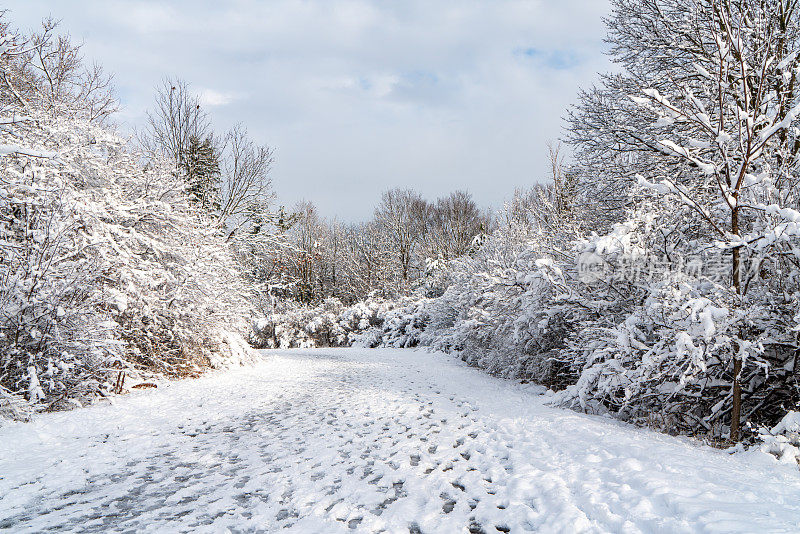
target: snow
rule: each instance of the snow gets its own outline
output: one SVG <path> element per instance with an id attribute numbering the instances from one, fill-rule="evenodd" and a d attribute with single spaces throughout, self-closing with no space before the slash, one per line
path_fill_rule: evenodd
<path id="1" fill-rule="evenodd" d="M 788 432 L 794 432 L 796 433 L 800 432 L 800 412 L 790 411 L 786 415 L 781 421 L 781 422 L 772 429 L 772 433 L 776 434 Z"/>
<path id="2" fill-rule="evenodd" d="M 763 129 L 760 133 L 760 139 L 763 141 L 767 140 L 777 132 L 783 129 L 788 129 L 795 121 L 800 114 L 800 103 L 790 110 L 782 120 L 775 123 L 768 127 Z"/>
<path id="3" fill-rule="evenodd" d="M 285 532 L 457 532 L 478 531 L 615 532 L 797 532 L 800 528 L 800 478 L 796 468 L 760 452 L 731 455 L 693 442 L 631 427 L 611 420 L 548 407 L 542 389 L 493 378 L 449 356 L 406 349 L 266 350 L 260 363 L 117 398 L 114 403 L 68 412 L 41 415 L 31 423 L 9 423 L 0 429 L 0 530 L 28 532 L 49 530 L 93 532 L 272 532 L 286 526 Z"/>
<path id="4" fill-rule="evenodd" d="M 762 443 L 761 448 L 764 452 L 774 455 L 779 461 L 790 464 L 797 464 L 800 457 L 800 413 L 793 411 L 789 411 L 777 425 L 770 430 L 762 427 L 759 437 Z"/>
<path id="5" fill-rule="evenodd" d="M 46 158 L 53 158 L 57 157 L 57 153 L 50 151 L 35 150 L 17 145 L 5 144 L 0 144 L 0 156 L 14 154 L 21 154 L 33 157 Z"/>
<path id="6" fill-rule="evenodd" d="M 705 78 L 712 80 L 714 79 L 712 75 L 708 72 L 708 70 L 698 63 L 693 63 L 693 66 L 699 74 Z"/>

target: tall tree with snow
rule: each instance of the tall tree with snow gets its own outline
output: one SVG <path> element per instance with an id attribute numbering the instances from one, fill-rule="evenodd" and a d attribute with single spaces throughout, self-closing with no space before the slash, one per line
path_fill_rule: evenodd
<path id="1" fill-rule="evenodd" d="M 629 171 L 607 173 L 604 188 L 637 193 L 628 197 L 640 207 L 645 203 L 658 214 L 653 224 L 673 262 L 715 247 L 727 258 L 727 273 L 715 290 L 719 309 L 704 334 L 683 346 L 701 360 L 709 356 L 708 346 L 716 346 L 716 355 L 728 363 L 733 384 L 729 403 L 731 440 L 736 441 L 740 436 L 743 362 L 754 364 L 752 371 L 769 364 L 760 357 L 769 346 L 794 345 L 794 340 L 757 326 L 796 305 L 793 285 L 778 293 L 775 279 L 765 278 L 765 265 L 773 272 L 795 271 L 792 241 L 797 238 L 793 230 L 797 214 L 798 115 L 800 111 L 797 86 L 800 12 L 796 0 L 759 1 L 755 0 L 698 1 L 690 0 L 615 0 L 609 38 L 614 58 L 625 68 L 625 74 L 606 77 L 604 86 L 583 95 L 579 113 L 573 115 L 571 139 L 590 166 L 599 166 L 599 144 L 609 147 L 610 159 L 628 164 Z"/>

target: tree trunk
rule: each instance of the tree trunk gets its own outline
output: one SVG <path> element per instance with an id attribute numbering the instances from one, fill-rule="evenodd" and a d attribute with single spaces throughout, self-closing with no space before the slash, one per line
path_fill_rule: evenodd
<path id="1" fill-rule="evenodd" d="M 738 343 L 734 343 L 732 347 L 733 351 L 733 381 L 732 396 L 731 419 L 729 439 L 733 442 L 738 442 L 740 437 L 741 413 L 741 388 L 740 377 L 742 366 L 742 362 L 738 355 L 739 349 Z M 741 292 L 741 261 L 739 248 L 734 248 L 732 252 L 732 271 L 733 285 L 738 296 Z M 738 235 L 739 231 L 739 224 L 738 203 L 732 210 L 731 230 L 734 235 Z"/>
<path id="2" fill-rule="evenodd" d="M 740 376 L 742 367 L 742 363 L 741 359 L 734 355 L 734 364 L 733 371 L 734 375 L 732 404 L 731 415 L 730 440 L 735 443 L 739 441 L 740 437 L 741 395 L 741 389 Z"/>

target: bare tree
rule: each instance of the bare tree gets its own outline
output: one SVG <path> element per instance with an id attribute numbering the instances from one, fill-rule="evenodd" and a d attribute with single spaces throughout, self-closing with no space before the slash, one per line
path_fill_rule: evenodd
<path id="1" fill-rule="evenodd" d="M 415 191 L 408 189 L 393 189 L 383 193 L 380 205 L 375 209 L 375 217 L 396 253 L 401 277 L 404 284 L 408 282 L 413 253 L 426 226 L 424 216 L 427 212 L 426 201 Z"/>
<path id="2" fill-rule="evenodd" d="M 389 260 L 387 252 L 381 238 L 381 231 L 376 221 L 351 225 L 347 230 L 345 240 L 346 252 L 344 264 L 340 270 L 347 276 L 351 300 L 359 300 L 364 298 L 372 291 L 385 285 L 387 275 L 385 271 Z"/>
<path id="3" fill-rule="evenodd" d="M 481 232 L 485 232 L 488 222 L 482 214 L 469 193 L 462 191 L 456 191 L 445 197 L 438 199 L 435 205 L 430 209 L 429 222 L 425 234 L 428 251 L 434 258 L 440 258 L 447 261 L 467 253 L 474 238 Z"/>
<path id="4" fill-rule="evenodd" d="M 105 121 L 108 117 L 119 109 L 118 103 L 113 94 L 112 75 L 105 74 L 101 66 L 93 62 L 92 67 L 84 69 L 80 79 L 80 86 L 81 90 L 77 100 L 83 102 L 87 114 L 87 118 L 91 121 Z"/>
<path id="5" fill-rule="evenodd" d="M 254 143 L 244 126 L 237 124 L 226 134 L 223 167 L 223 179 L 220 203 L 220 217 L 223 221 L 239 218 L 256 209 L 263 209 L 274 196 L 271 189 L 271 179 L 269 175 L 273 162 L 273 151 L 270 147 Z"/>
<path id="6" fill-rule="evenodd" d="M 298 290 L 297 298 L 302 302 L 311 302 L 316 298 L 315 286 L 319 284 L 319 272 L 321 261 L 322 226 L 316 208 L 313 203 L 305 201 L 298 204 L 293 211 L 297 214 L 297 222 L 292 230 L 295 236 L 295 242 L 296 252 L 294 269 Z"/>
<path id="7" fill-rule="evenodd" d="M 181 79 L 166 77 L 156 89 L 155 108 L 147 113 L 147 125 L 144 132 L 138 135 L 139 143 L 149 151 L 163 154 L 173 161 L 177 171 L 189 150 L 192 138 L 204 140 L 210 136 L 210 119 L 202 108 L 198 97 L 190 91 L 189 84 Z"/>
<path id="8" fill-rule="evenodd" d="M 564 159 L 560 144 L 548 143 L 547 147 L 551 171 L 553 204 L 556 211 L 557 216 L 562 217 L 566 215 L 571 209 L 577 189 L 577 176 L 575 172 L 571 172 L 565 168 Z"/>

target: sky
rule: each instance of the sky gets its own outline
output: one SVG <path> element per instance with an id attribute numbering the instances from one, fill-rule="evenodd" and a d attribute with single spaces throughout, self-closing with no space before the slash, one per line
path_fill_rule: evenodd
<path id="1" fill-rule="evenodd" d="M 124 130 L 143 123 L 145 112 L 152 104 L 155 86 L 166 76 L 182 77 L 199 94 L 219 133 L 241 122 L 257 142 L 274 147 L 276 161 L 271 175 L 279 203 L 289 207 L 301 199 L 314 202 L 322 215 L 352 222 L 369 218 L 383 191 L 394 187 L 413 188 L 431 200 L 457 189 L 468 190 L 482 207 L 498 208 L 519 189 L 548 179 L 547 143 L 563 136 L 563 118 L 582 87 L 590 87 L 611 65 L 605 54 L 603 17 L 610 11 L 608 0 L 213 0 L 4 0 L 10 22 L 22 30 L 34 28 L 44 16 L 53 15 L 82 47 L 85 57 L 112 72 L 123 110 L 116 119 Z"/>

